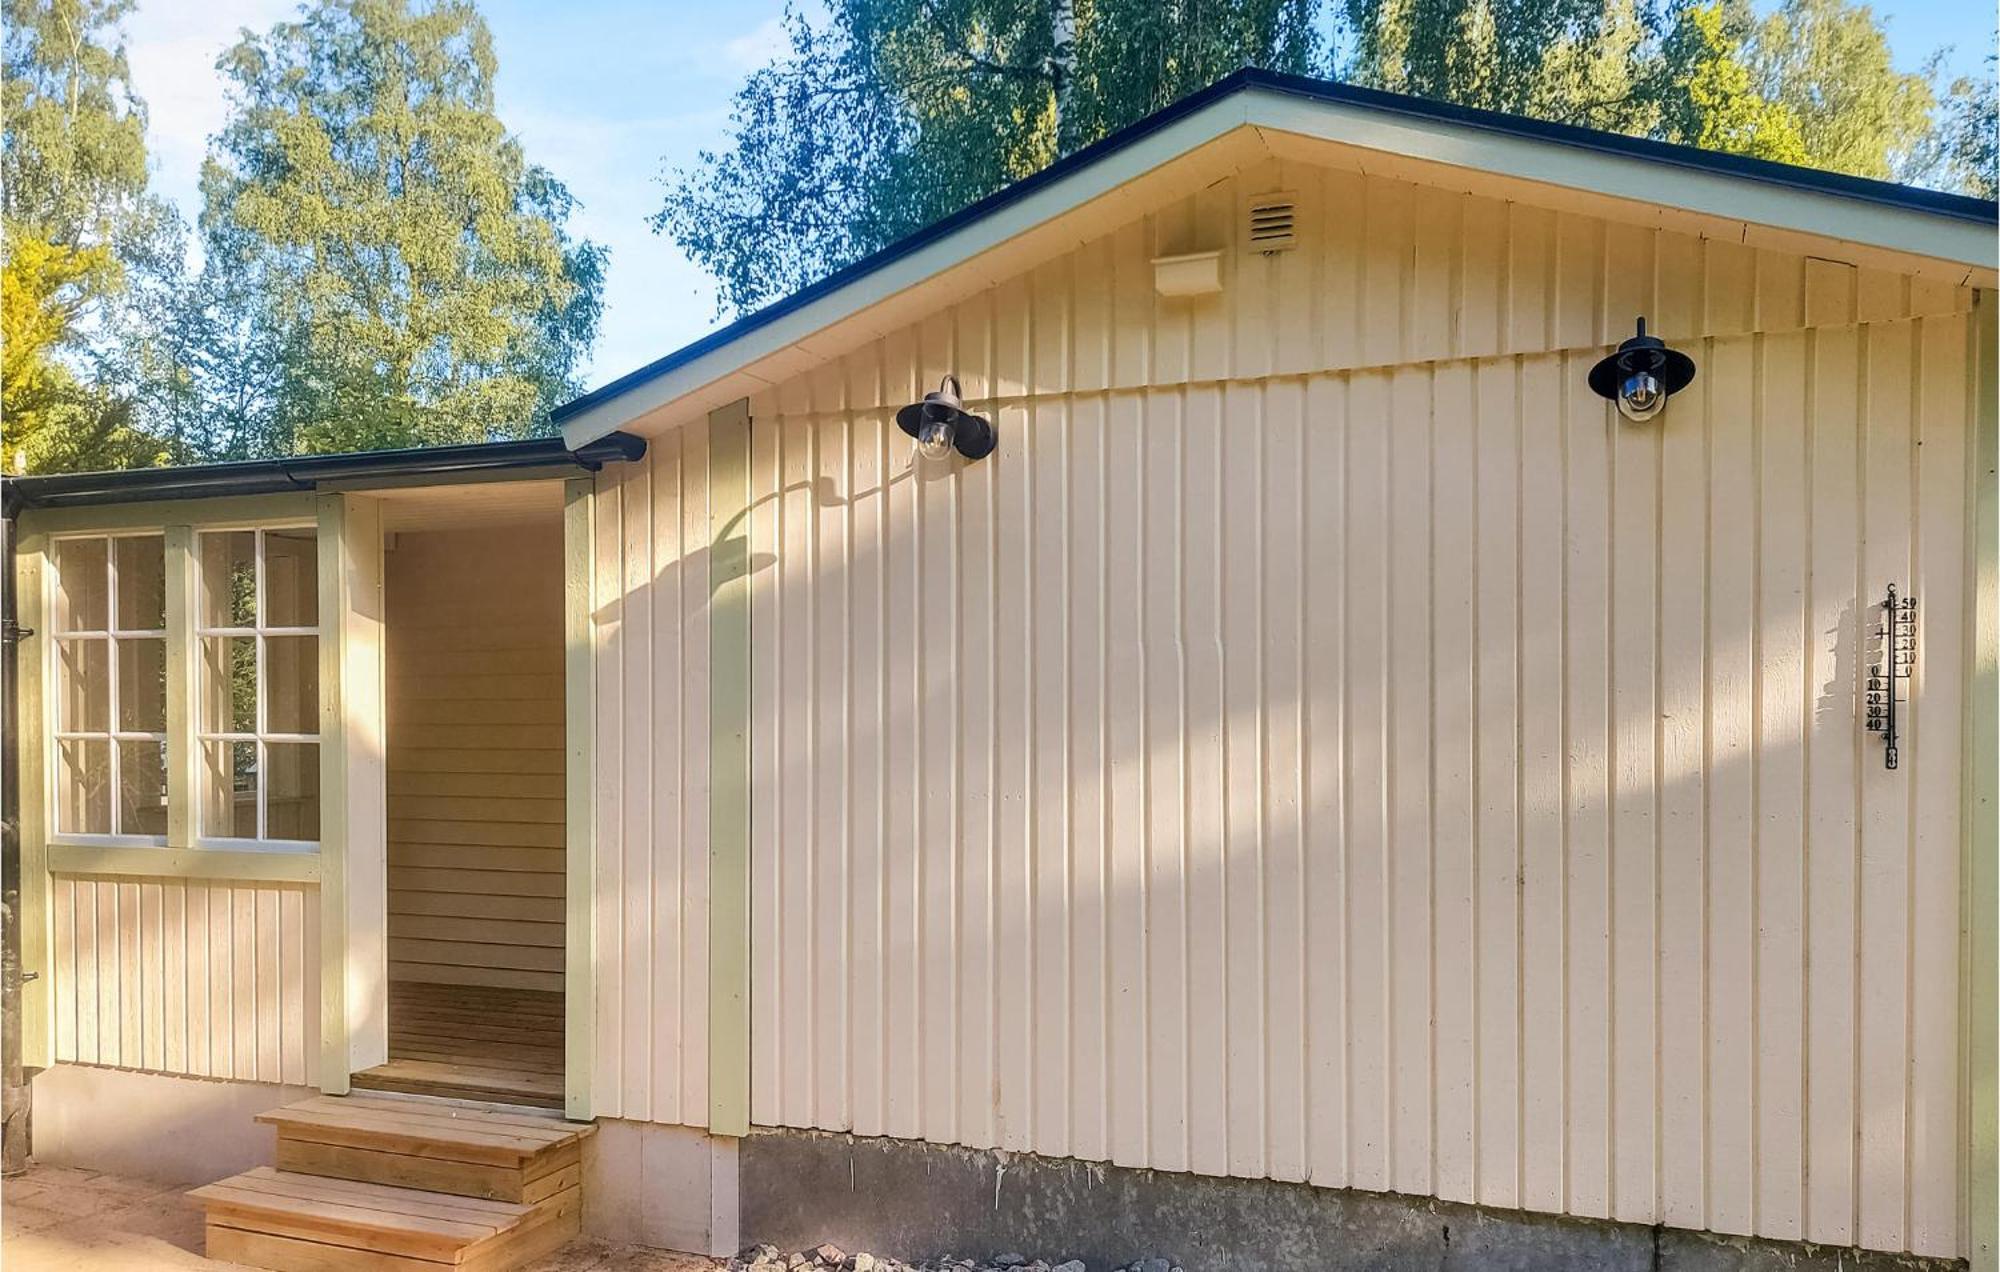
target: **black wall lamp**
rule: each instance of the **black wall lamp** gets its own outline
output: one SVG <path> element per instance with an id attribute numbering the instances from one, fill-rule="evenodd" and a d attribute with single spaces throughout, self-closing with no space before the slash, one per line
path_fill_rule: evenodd
<path id="1" fill-rule="evenodd" d="M 997 446 L 997 437 L 989 421 L 964 410 L 959 382 L 955 375 L 945 375 L 937 390 L 925 395 L 922 401 L 900 408 L 896 417 L 899 427 L 915 439 L 917 453 L 926 460 L 943 460 L 954 450 L 971 462 L 989 455 Z"/>
<path id="2" fill-rule="evenodd" d="M 1672 395 L 1682 390 L 1695 378 L 1696 368 L 1692 358 L 1667 346 L 1660 338 L 1646 334 L 1644 317 L 1638 318 L 1636 335 L 1622 343 L 1616 352 L 1599 361 L 1589 372 L 1588 381 L 1593 392 L 1616 403 L 1621 414 L 1631 421 L 1644 422 L 1658 416 Z"/>

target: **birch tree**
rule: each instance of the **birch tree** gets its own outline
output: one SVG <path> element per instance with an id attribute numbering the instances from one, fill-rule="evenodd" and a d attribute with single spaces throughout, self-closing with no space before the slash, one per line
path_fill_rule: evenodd
<path id="1" fill-rule="evenodd" d="M 484 440 L 543 431 L 550 408 L 581 390 L 577 374 L 599 323 L 604 252 L 564 228 L 575 204 L 560 180 L 529 160 L 494 112 L 495 53 L 486 23 L 465 0 L 411 6 L 410 0 L 317 0 L 295 20 L 241 40 L 219 63 L 232 91 L 231 112 L 204 168 L 202 229 L 209 279 L 201 296 L 218 346 L 242 350 L 242 361 L 221 367 L 207 397 L 239 401 L 247 413 L 235 448 L 252 453 L 357 449 Z M 275 382 L 256 382 L 275 365 Z"/>
<path id="2" fill-rule="evenodd" d="M 732 143 L 670 177 L 667 198 L 652 222 L 716 275 L 722 308 L 741 311 L 786 294 L 1248 64 L 1305 74 L 1319 64 L 1316 0 L 844 0 L 823 24 L 789 13 L 790 52 L 753 74 L 735 103 Z"/>
<path id="3" fill-rule="evenodd" d="M 1433 99 L 1841 171 L 1975 189 L 1992 169 L 1992 76 L 1957 84 L 1934 112 L 1931 65 L 1898 69 L 1873 11 L 1850 0 L 1782 0 L 1761 10 L 1742 0 L 833 0 L 824 21 L 789 14 L 790 50 L 752 75 L 737 97 L 729 142 L 667 177 L 667 197 L 652 223 L 716 276 L 721 308 L 741 312 L 793 291 L 1246 65 L 1317 75 Z"/>

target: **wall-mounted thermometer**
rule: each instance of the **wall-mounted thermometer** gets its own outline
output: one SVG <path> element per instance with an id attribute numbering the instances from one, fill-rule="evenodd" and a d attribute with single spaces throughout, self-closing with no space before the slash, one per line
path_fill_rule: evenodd
<path id="1" fill-rule="evenodd" d="M 1908 691 L 1903 683 L 1911 676 L 1915 664 L 1916 597 L 1900 597 L 1894 584 L 1888 586 L 1882 606 L 1883 622 L 1879 630 L 1881 657 L 1868 671 L 1865 706 L 1867 729 L 1881 733 L 1885 744 L 1885 768 L 1895 770 L 1899 763 L 1899 702 L 1907 701 Z"/>

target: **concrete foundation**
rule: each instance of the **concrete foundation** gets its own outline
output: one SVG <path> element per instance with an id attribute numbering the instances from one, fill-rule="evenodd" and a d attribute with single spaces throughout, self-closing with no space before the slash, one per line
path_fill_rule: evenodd
<path id="1" fill-rule="evenodd" d="M 738 1230 L 738 1140 L 712 1136 L 696 1128 L 605 1119 L 598 1121 L 598 1133 L 585 1141 L 584 1230 L 588 1235 L 607 1241 L 703 1254 L 729 1255 L 741 1248 Z"/>
<path id="2" fill-rule="evenodd" d="M 275 1133 L 254 1121 L 256 1114 L 317 1094 L 307 1087 L 195 1078 L 59 1063 L 34 1078 L 34 1157 L 37 1162 L 171 1184 L 203 1184 L 274 1161 Z"/>
<path id="3" fill-rule="evenodd" d="M 842 1247 L 913 1259 L 949 1252 L 976 1255 L 1015 1250 L 1034 1257 L 1082 1258 L 1094 1271 L 1145 1256 L 1165 1256 L 1192 1272 L 1340 1272 L 1352 1269 L 1603 1270 L 1607 1272 L 1836 1271 L 1952 1268 L 1960 1263 L 1458 1205 L 1429 1199 L 1264 1181 L 1205 1177 L 886 1140 L 792 1131 L 760 1131 L 740 1142 L 740 1232 L 744 1244 L 766 1242 L 789 1251 L 829 1241 Z"/>

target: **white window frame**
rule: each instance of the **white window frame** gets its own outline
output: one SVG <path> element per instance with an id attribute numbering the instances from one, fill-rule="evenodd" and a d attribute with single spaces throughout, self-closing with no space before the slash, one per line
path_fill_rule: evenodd
<path id="1" fill-rule="evenodd" d="M 120 830 L 123 787 L 121 742 L 157 742 L 165 745 L 171 761 L 173 743 L 166 728 L 158 732 L 121 730 L 119 658 L 120 642 L 157 639 L 164 648 L 169 639 L 172 617 L 163 614 L 163 627 L 156 629 L 126 629 L 119 625 L 116 539 L 158 538 L 161 543 L 163 573 L 168 566 L 166 537 L 162 526 L 52 534 L 48 549 L 46 612 L 50 627 L 48 682 L 52 689 L 48 706 L 50 779 L 58 785 L 48 803 L 48 843 L 148 847 L 166 846 L 169 836 L 126 833 Z M 62 746 L 67 742 L 104 741 L 107 750 L 110 832 L 73 831 L 61 829 Z M 101 629 L 64 628 L 60 623 L 61 546 L 66 543 L 102 540 L 106 547 L 105 584 L 105 626 Z M 68 683 L 61 669 L 62 645 L 82 641 L 102 641 L 106 647 L 106 728 L 102 731 L 65 729 L 62 722 Z"/>
<path id="2" fill-rule="evenodd" d="M 267 638 L 309 636 L 324 642 L 324 620 L 317 626 L 268 626 L 265 594 L 267 533 L 274 531 L 301 530 L 317 533 L 311 521 L 284 520 L 195 526 L 190 543 L 193 565 L 194 589 L 189 601 L 190 656 L 195 664 L 195 699 L 189 710 L 189 729 L 193 751 L 190 761 L 198 776 L 190 793 L 192 839 L 197 848 L 242 851 L 317 852 L 324 837 L 324 806 L 321 811 L 321 837 L 307 840 L 270 838 L 267 833 L 269 809 L 269 744 L 323 744 L 323 730 L 309 734 L 272 732 L 268 728 Z M 201 621 L 206 590 L 201 547 L 203 536 L 254 533 L 255 623 L 252 627 L 206 626 Z M 251 837 L 204 835 L 203 831 L 209 786 L 205 773 L 209 745 L 219 743 L 252 742 L 257 754 L 257 836 Z M 256 681 L 256 715 L 254 732 L 209 730 L 200 715 L 208 699 L 208 677 L 212 674 L 205 651 L 210 638 L 246 638 L 254 640 Z M 319 702 L 314 704 L 316 716 L 321 714 Z"/>

